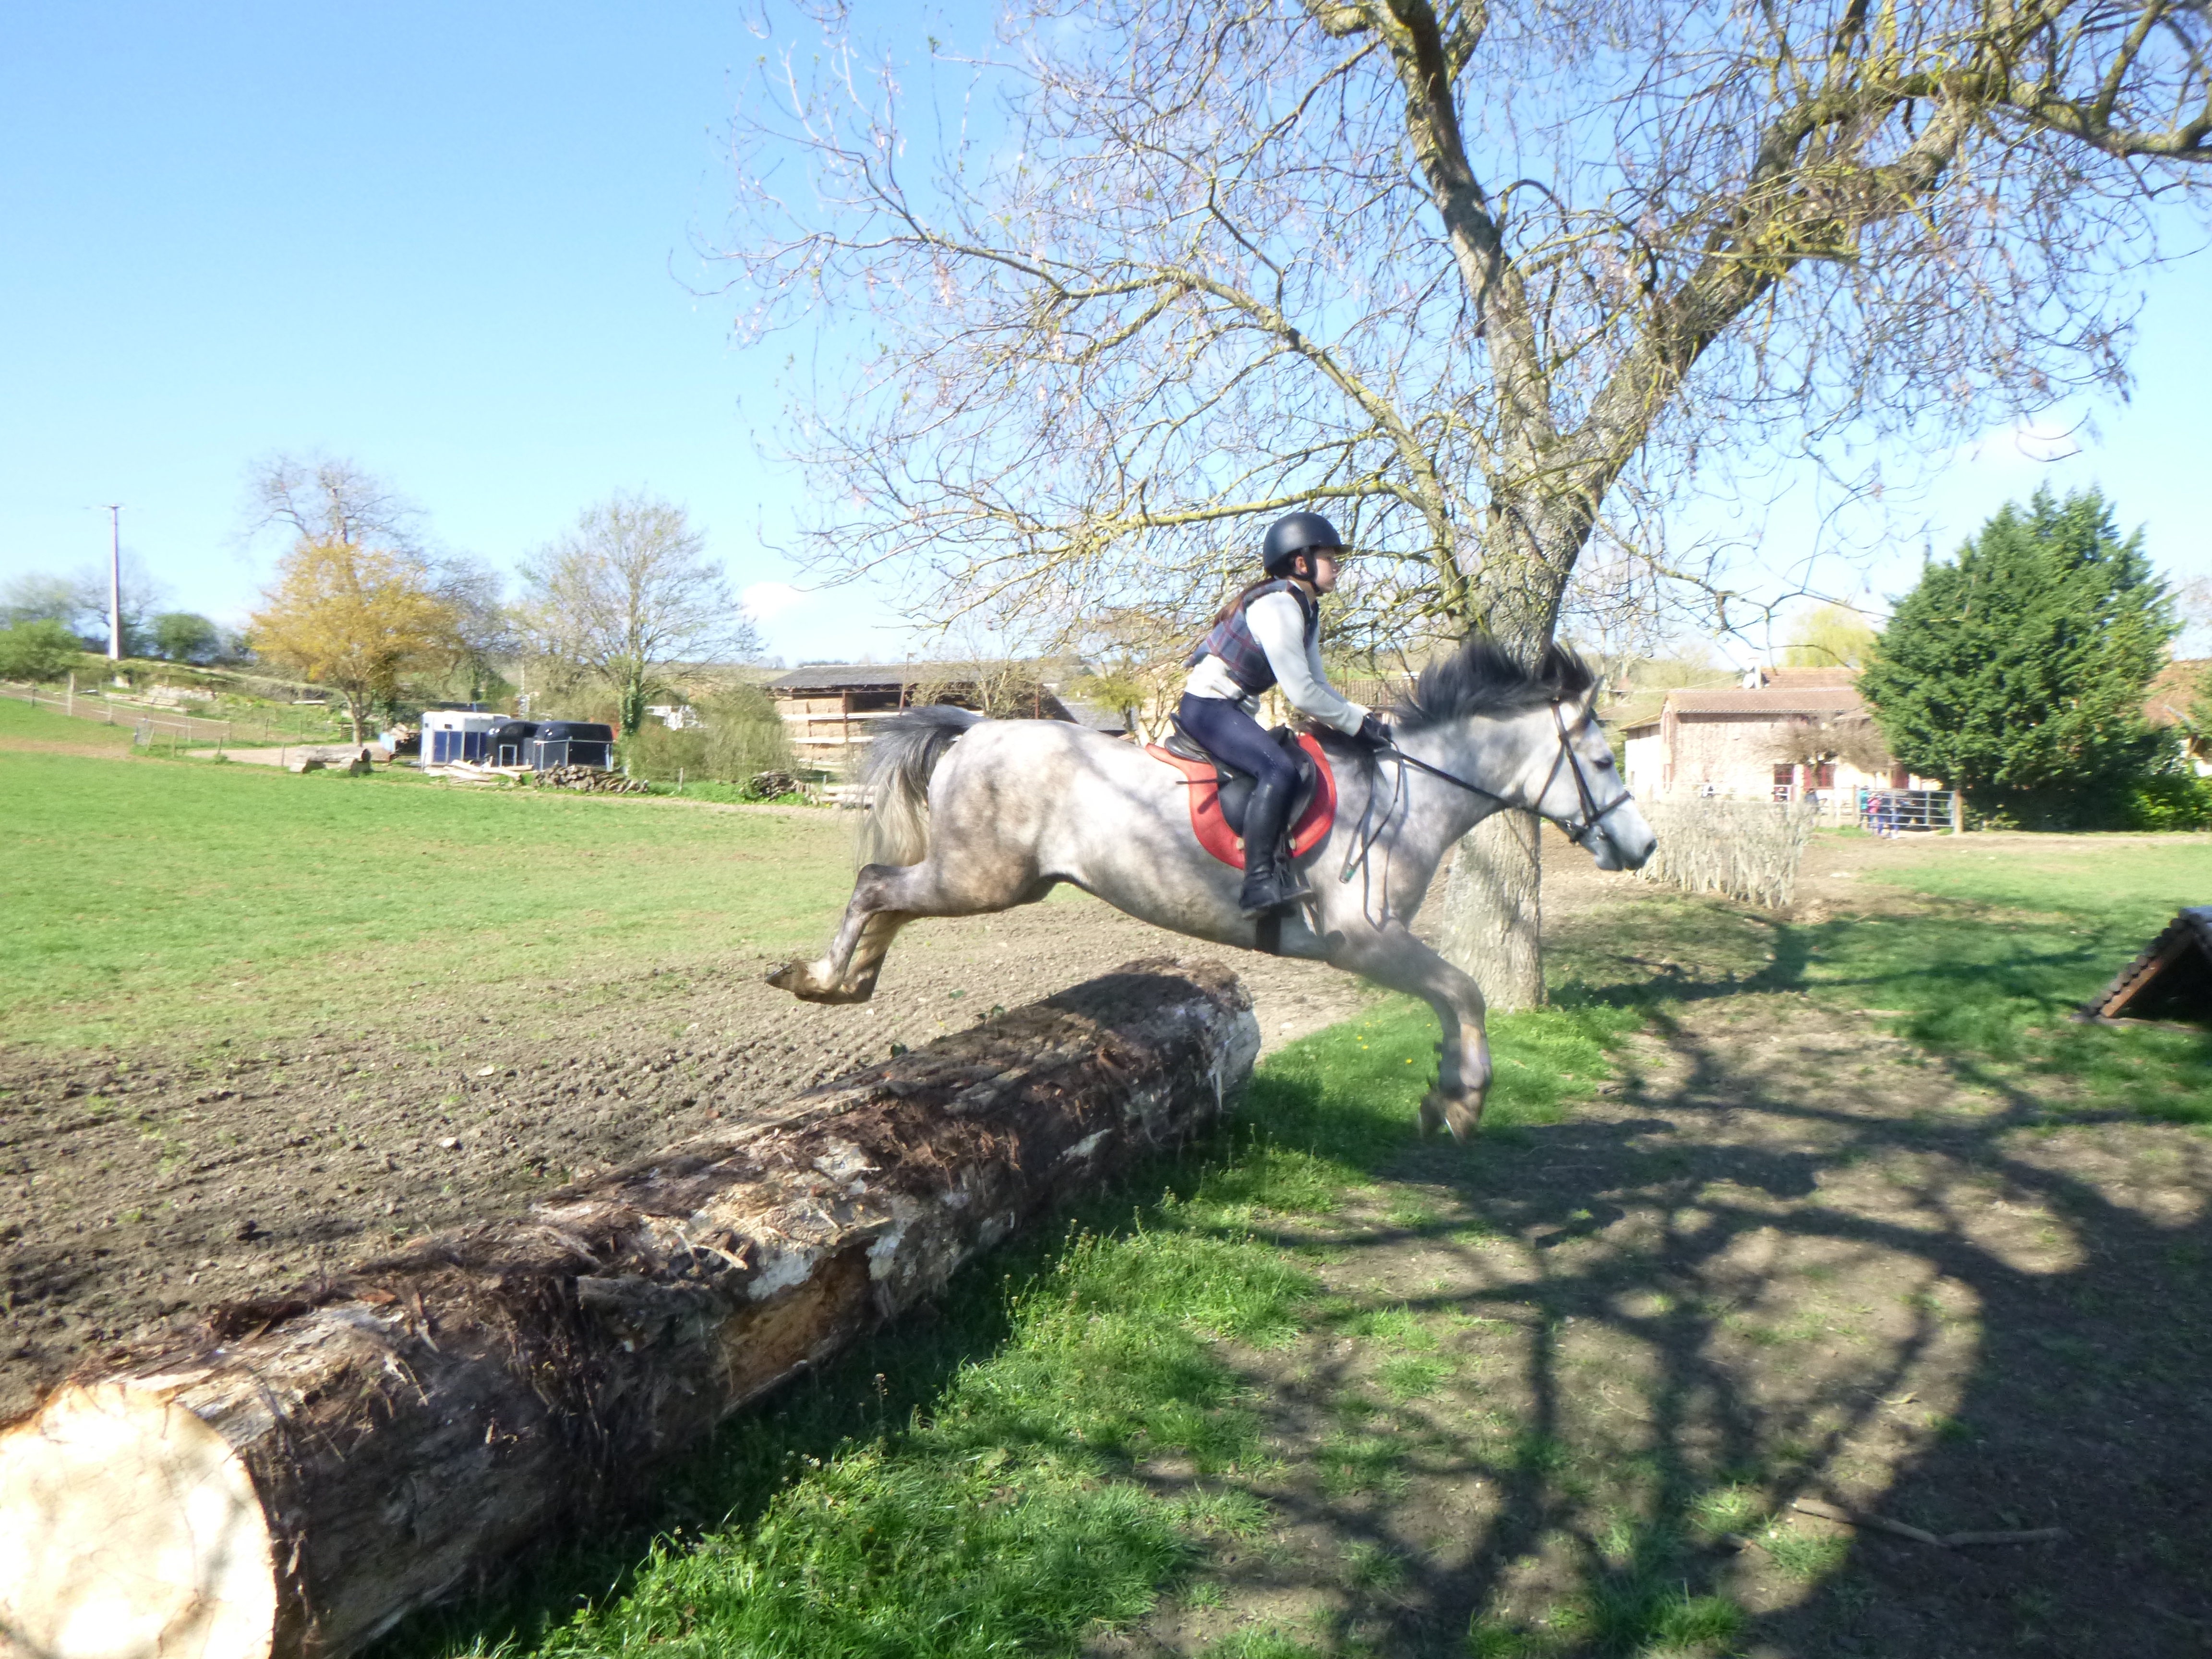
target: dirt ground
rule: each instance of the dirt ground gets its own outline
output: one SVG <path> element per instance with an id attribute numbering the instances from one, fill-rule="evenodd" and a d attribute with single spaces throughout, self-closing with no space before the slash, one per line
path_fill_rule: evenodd
<path id="1" fill-rule="evenodd" d="M 1744 1638 L 1671 1650 L 1797 1656 L 2175 1655 L 2212 1651 L 2212 1141 L 2196 1130 L 2128 1121 L 2051 1122 L 2039 1097 L 1917 1049 L 1778 981 L 1682 965 L 1676 1012 L 1625 1045 L 1619 1081 L 1559 1123 L 1412 1150 L 1388 1183 L 1312 1225 L 1304 1242 L 1328 1291 L 1374 1319 L 1283 1352 L 1238 1356 L 1274 1455 L 1252 1486 L 1276 1519 L 1102 1654 L 1188 1653 L 1267 1626 L 1342 1650 L 1446 1654 L 1481 1655 L 1609 1651 L 1658 1596 L 1723 1595 L 1755 1621 Z M 46 1065 L 18 1054 L 0 1078 L 0 1419 L 88 1354 L 136 1328 L 474 1214 L 757 1108 L 849 1066 L 1161 948 L 1161 935 L 1083 900 L 912 930 L 869 1010 L 805 1008 L 759 984 L 766 962 L 735 961 L 714 976 L 650 975 L 623 989 L 576 1039 L 460 1012 L 390 1035 L 323 1041 L 183 1073 L 148 1054 Z M 1323 968 L 1238 957 L 1272 1045 L 1358 1012 L 1361 989 Z M 1797 920 L 1911 901 L 1858 878 L 1880 861 L 1946 850 L 1823 837 L 1808 862 Z M 1547 849 L 1547 924 L 1569 933 L 1651 890 L 1600 874 L 1556 841 Z M 2061 1527 L 2059 1544 L 1940 1549 L 1790 1509 L 1796 1495 L 1856 1505 L 1931 1532 Z M 1139 1471 L 1164 1491 L 1188 1490 L 1195 1472 L 1168 1462 Z"/>
<path id="2" fill-rule="evenodd" d="M 409 1009 L 404 1029 L 313 1038 L 188 1066 L 155 1053 L 0 1055 L 0 1423 L 20 1413 L 83 1358 L 149 1325 L 325 1269 L 401 1239 L 520 1205 L 586 1170 L 619 1163 L 779 1101 L 901 1044 L 915 1048 L 992 1010 L 1036 1000 L 1135 957 L 1160 953 L 1167 936 L 1077 894 L 997 917 L 917 924 L 901 937 L 873 1002 L 858 1008 L 809 1007 L 762 983 L 769 959 L 734 959 L 713 976 L 650 973 L 583 1012 L 567 1006 L 541 1024 L 512 1010 Z M 1234 964 L 1255 997 L 1270 1048 L 1346 1017 L 1364 996 L 1358 981 L 1316 964 L 1244 955 Z"/>

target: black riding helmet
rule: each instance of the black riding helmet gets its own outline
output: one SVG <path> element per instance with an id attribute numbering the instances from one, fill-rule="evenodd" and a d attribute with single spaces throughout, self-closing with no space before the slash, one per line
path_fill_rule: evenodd
<path id="1" fill-rule="evenodd" d="M 1316 551 L 1343 552 L 1344 544 L 1331 521 L 1316 513 L 1302 511 L 1287 514 L 1270 526 L 1263 541 L 1263 566 L 1269 575 L 1280 577 L 1299 554 Z"/>

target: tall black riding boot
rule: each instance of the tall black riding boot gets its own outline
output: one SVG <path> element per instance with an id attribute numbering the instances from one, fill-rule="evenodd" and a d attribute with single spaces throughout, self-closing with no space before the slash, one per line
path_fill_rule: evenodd
<path id="1" fill-rule="evenodd" d="M 1282 842 L 1296 788 L 1261 781 L 1255 786 L 1246 806 L 1243 840 L 1246 874 L 1240 897 L 1240 908 L 1246 916 L 1261 916 L 1291 906 L 1311 896 L 1311 890 L 1288 860 Z"/>

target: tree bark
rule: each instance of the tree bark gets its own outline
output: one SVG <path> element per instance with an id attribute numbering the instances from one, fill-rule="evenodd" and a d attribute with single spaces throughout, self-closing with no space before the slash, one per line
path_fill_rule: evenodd
<path id="1" fill-rule="evenodd" d="M 526 1545 L 631 1497 L 653 1467 L 862 1331 L 934 1294 L 959 1267 L 1041 1210 L 1186 1137 L 1244 1082 L 1260 1044 L 1249 998 L 1220 963 L 1141 963 L 788 1101 L 767 1121 L 692 1139 L 631 1167 L 562 1189 L 527 1213 L 427 1240 L 289 1297 L 218 1307 L 194 1336 L 152 1345 L 66 1387 L 0 1437 L 0 1651 L 50 1659 L 335 1659 L 357 1651 L 405 1613 L 499 1571 Z"/>
<path id="2" fill-rule="evenodd" d="M 1508 809 L 1486 818 L 1458 844 L 1448 878 L 1443 915 L 1443 955 L 1476 980 L 1491 1012 L 1517 1012 L 1540 1006 L 1545 997 L 1541 949 L 1540 867 L 1540 821 L 1526 811 Z"/>

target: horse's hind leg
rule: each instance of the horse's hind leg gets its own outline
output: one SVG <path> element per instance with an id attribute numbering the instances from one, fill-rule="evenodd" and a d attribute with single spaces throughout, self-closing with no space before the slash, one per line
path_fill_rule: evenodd
<path id="1" fill-rule="evenodd" d="M 860 868 L 839 930 L 824 956 L 813 963 L 791 961 L 769 975 L 767 983 L 788 991 L 803 1000 L 834 1004 L 865 1001 L 872 995 L 876 973 L 893 937 L 907 918 L 895 902 L 901 878 L 927 867 L 868 865 Z M 864 985 L 848 984 L 848 970 L 865 941 L 874 945 Z"/>
<path id="2" fill-rule="evenodd" d="M 1330 963 L 1384 987 L 1422 997 L 1437 1013 L 1442 1034 L 1438 1080 L 1420 1104 L 1420 1125 L 1425 1134 L 1441 1126 L 1460 1139 L 1470 1137 L 1479 1127 L 1492 1074 L 1485 1025 L 1485 1000 L 1474 981 L 1417 939 L 1401 924 L 1391 922 L 1377 927 L 1362 927 L 1340 939 L 1328 956 Z"/>
<path id="3" fill-rule="evenodd" d="M 957 916 L 997 911 L 1041 896 L 1012 870 L 991 875 L 969 868 L 964 880 L 952 880 L 933 858 L 913 866 L 867 865 L 860 869 L 840 929 L 823 957 L 813 963 L 792 962 L 769 975 L 767 981 L 805 1000 L 836 1004 L 865 1002 L 872 997 L 880 967 L 896 933 L 908 921 L 920 916 Z"/>

